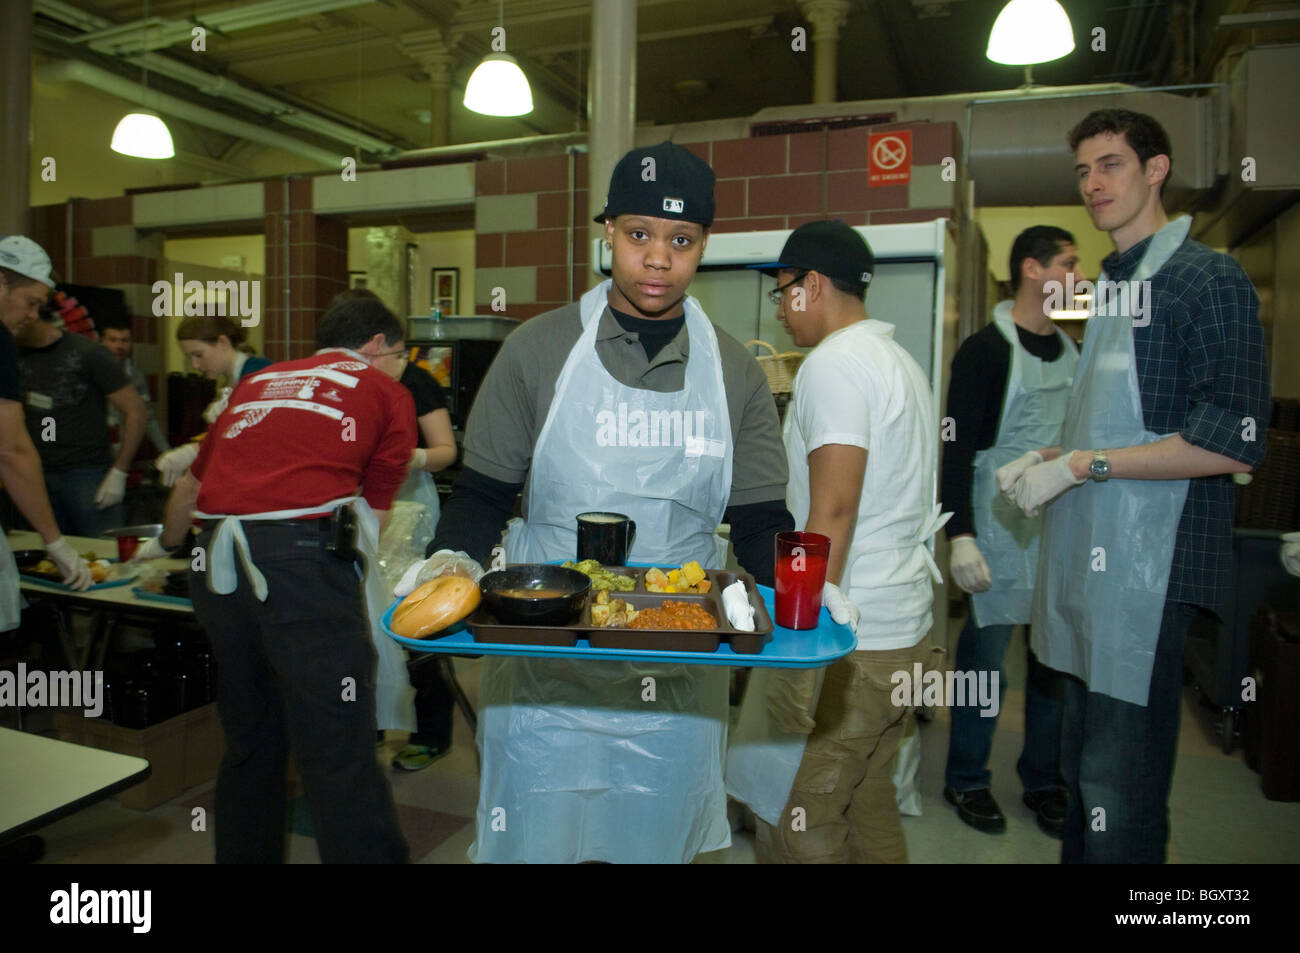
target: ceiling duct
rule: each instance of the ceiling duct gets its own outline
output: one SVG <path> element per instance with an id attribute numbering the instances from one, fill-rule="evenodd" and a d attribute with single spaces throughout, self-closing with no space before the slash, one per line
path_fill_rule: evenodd
<path id="1" fill-rule="evenodd" d="M 1244 51 L 1230 73 L 1231 125 L 1219 171 L 1225 175 L 1224 186 L 1212 206 L 1202 209 L 1197 218 L 1196 238 L 1215 247 L 1236 248 L 1300 198 L 1300 111 L 1289 98 L 1300 86 L 1300 44 L 1255 47 Z"/>

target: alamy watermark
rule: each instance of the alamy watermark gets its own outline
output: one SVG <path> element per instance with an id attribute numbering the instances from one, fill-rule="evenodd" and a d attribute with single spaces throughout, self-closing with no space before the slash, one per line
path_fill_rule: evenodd
<path id="1" fill-rule="evenodd" d="M 1044 284 L 1044 313 L 1075 310 L 1075 302 L 1079 299 L 1089 299 L 1089 316 L 1115 317 L 1128 316 L 1132 318 L 1134 327 L 1146 327 L 1150 322 L 1152 294 L 1150 280 L 1112 281 L 1108 279 L 1095 282 L 1084 279 L 1076 282 L 1071 272 L 1064 283 L 1050 280 Z"/>
<path id="2" fill-rule="evenodd" d="M 933 670 L 923 673 L 922 663 L 915 662 L 912 671 L 900 670 L 891 674 L 891 703 L 897 707 L 980 707 L 980 717 L 997 717 L 1000 707 L 1000 672 L 986 670 L 958 672 Z"/>
<path id="3" fill-rule="evenodd" d="M 654 410 L 632 409 L 624 402 L 619 402 L 616 410 L 604 409 L 597 412 L 595 421 L 597 446 L 605 447 L 685 447 L 691 455 L 721 456 L 726 451 L 723 441 L 702 436 L 710 416 L 709 411 Z"/>
<path id="4" fill-rule="evenodd" d="M 150 287 L 153 294 L 152 311 L 155 316 L 206 316 L 239 317 L 241 326 L 254 327 L 260 323 L 260 281 L 252 279 L 202 282 L 197 280 L 184 280 L 183 273 L 174 273 L 173 281 L 158 280 Z"/>
<path id="5" fill-rule="evenodd" d="M 6 671 L 0 672 L 0 708 L 7 707 L 37 708 L 41 707 L 82 708 L 86 717 L 98 717 L 103 711 L 104 694 L 103 687 L 104 675 L 102 671 L 58 671 L 28 670 L 25 663 L 19 662 L 14 672 Z"/>

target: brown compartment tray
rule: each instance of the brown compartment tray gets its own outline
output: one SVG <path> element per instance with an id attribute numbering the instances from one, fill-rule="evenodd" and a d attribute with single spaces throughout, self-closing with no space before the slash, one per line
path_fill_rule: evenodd
<path id="1" fill-rule="evenodd" d="M 591 593 L 581 612 L 573 622 L 564 626 L 530 626 L 499 623 L 485 607 L 480 607 L 466 622 L 475 642 L 486 642 L 565 647 L 575 647 L 580 637 L 586 637 L 593 648 L 715 653 L 724 641 L 730 644 L 732 651 L 743 654 L 758 654 L 770 638 L 774 626 L 750 574 L 720 570 L 708 570 L 705 575 L 713 584 L 709 593 L 701 594 L 647 592 L 644 587 L 644 570 L 639 568 L 608 567 L 615 571 L 633 575 L 637 588 L 628 592 L 610 592 L 610 598 L 621 598 L 637 609 L 661 605 L 666 599 L 700 604 L 719 620 L 718 628 L 705 630 L 606 628 L 591 624 L 590 608 L 597 592 Z M 722 605 L 721 590 L 738 580 L 743 581 L 755 610 L 755 632 L 743 632 L 730 625 Z"/>

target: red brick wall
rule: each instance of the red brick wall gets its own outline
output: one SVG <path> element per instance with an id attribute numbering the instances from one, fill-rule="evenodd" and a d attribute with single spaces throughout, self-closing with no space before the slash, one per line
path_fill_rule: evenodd
<path id="1" fill-rule="evenodd" d="M 294 177 L 289 180 L 287 210 L 283 180 L 270 181 L 265 184 L 265 263 L 262 293 L 262 315 L 266 356 L 274 361 L 305 357 L 314 352 L 316 324 L 331 298 L 347 286 L 347 225 L 343 220 L 316 215 L 312 210 L 312 179 Z M 287 271 L 285 257 L 286 247 L 288 251 Z"/>
<path id="2" fill-rule="evenodd" d="M 954 123 L 900 123 L 847 129 L 685 144 L 713 167 L 717 178 L 714 232 L 791 229 L 809 221 L 836 217 L 851 225 L 900 223 L 961 215 L 958 202 L 912 207 L 909 186 L 869 187 L 867 148 L 869 132 L 911 130 L 913 147 L 912 177 L 939 177 L 943 158 L 961 154 Z M 515 223 L 499 222 L 493 227 L 479 226 L 476 241 L 476 269 L 524 269 L 535 278 L 533 294 L 520 297 L 507 288 L 507 315 L 527 318 L 570 301 L 566 271 L 569 167 L 567 155 L 481 161 L 476 168 L 476 196 L 517 196 L 520 211 L 536 214 L 536 229 L 522 229 Z M 574 298 L 595 282 L 588 267 L 590 227 L 586 156 L 578 153 L 574 178 Z M 490 314 L 490 293 L 479 283 L 475 311 Z M 946 193 L 958 195 L 955 185 Z"/>

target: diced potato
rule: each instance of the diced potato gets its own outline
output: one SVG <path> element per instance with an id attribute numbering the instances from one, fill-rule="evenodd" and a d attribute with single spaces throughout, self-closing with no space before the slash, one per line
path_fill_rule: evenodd
<path id="1" fill-rule="evenodd" d="M 706 578 L 700 581 L 696 586 L 696 591 L 701 594 L 708 593 L 711 589 L 711 581 Z"/>
<path id="2" fill-rule="evenodd" d="M 705 578 L 705 574 L 697 561 L 692 561 L 682 566 L 682 576 L 685 582 L 690 586 L 694 586 Z"/>
<path id="3" fill-rule="evenodd" d="M 610 613 L 610 608 L 608 605 L 596 604 L 591 605 L 591 615 L 592 623 L 599 626 L 607 626 Z"/>

